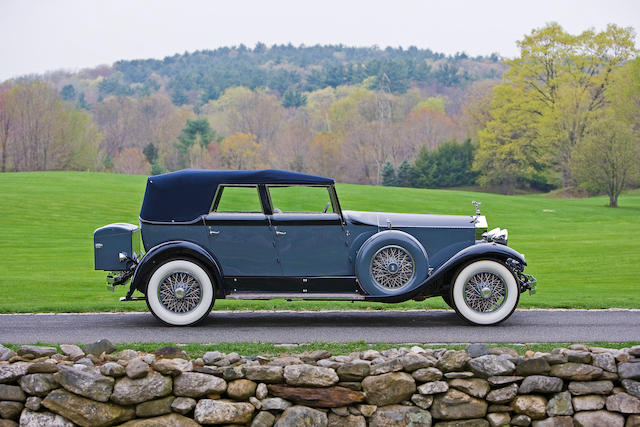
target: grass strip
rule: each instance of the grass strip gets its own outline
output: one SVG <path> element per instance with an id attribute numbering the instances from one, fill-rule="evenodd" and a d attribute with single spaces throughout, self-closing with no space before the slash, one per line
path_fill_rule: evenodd
<path id="1" fill-rule="evenodd" d="M 428 344 L 412 343 L 400 344 L 378 343 L 367 343 L 363 341 L 355 341 L 347 343 L 325 342 L 312 342 L 300 344 L 279 344 L 255 342 L 251 342 L 204 344 L 184 344 L 167 342 L 147 343 L 140 343 L 134 342 L 130 343 L 116 344 L 117 350 L 131 349 L 149 353 L 166 346 L 177 346 L 183 349 L 191 359 L 200 357 L 208 351 L 219 351 L 225 353 L 235 352 L 243 356 L 260 356 L 272 357 L 284 355 L 299 354 L 307 351 L 322 350 L 328 351 L 335 355 L 346 355 L 352 352 L 357 352 L 371 349 L 380 351 L 392 348 L 409 347 L 416 345 L 426 349 L 444 348 L 457 350 L 466 348 L 467 344 Z M 551 352 L 554 348 L 567 347 L 573 343 L 566 342 L 557 342 L 553 343 L 511 343 L 487 344 L 489 348 L 494 347 L 507 347 L 515 350 L 522 356 L 529 350 L 536 352 Z M 622 342 L 599 342 L 581 343 L 590 346 L 620 349 L 636 345 L 640 345 L 640 341 Z M 7 347 L 16 350 L 21 346 L 13 344 L 3 344 Z M 33 344 L 55 347 L 59 349 L 59 345 L 40 343 Z"/>

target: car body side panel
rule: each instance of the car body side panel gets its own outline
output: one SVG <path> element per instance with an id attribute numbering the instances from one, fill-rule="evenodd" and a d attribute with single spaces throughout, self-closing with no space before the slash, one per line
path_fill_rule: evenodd
<path id="1" fill-rule="evenodd" d="M 277 213 L 270 218 L 274 229 L 277 249 L 283 271 L 283 276 L 289 277 L 294 276 L 309 277 L 324 276 L 352 276 L 354 271 L 353 262 L 349 260 L 349 243 L 346 230 L 337 214 L 307 214 Z"/>
<path id="2" fill-rule="evenodd" d="M 213 213 L 205 217 L 207 241 L 204 246 L 219 258 L 223 266 L 223 275 L 228 276 L 264 276 L 271 277 L 283 276 L 282 268 L 279 262 L 275 245 L 274 234 L 266 216 L 261 214 L 244 215 L 237 221 L 239 214 Z M 247 215 L 251 218 L 243 218 Z"/>
<path id="3" fill-rule="evenodd" d="M 242 215 L 241 214 L 211 214 L 194 223 L 188 224 L 142 224 L 142 232 L 145 248 L 149 249 L 165 241 L 178 240 L 190 241 L 204 248 L 219 260 L 224 276 L 282 276 L 282 270 L 277 259 L 273 232 L 270 228 L 266 216 L 259 214 Z"/>

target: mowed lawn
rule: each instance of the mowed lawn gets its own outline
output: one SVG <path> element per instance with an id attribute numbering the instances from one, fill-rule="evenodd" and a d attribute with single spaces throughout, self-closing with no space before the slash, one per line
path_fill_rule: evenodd
<path id="1" fill-rule="evenodd" d="M 455 214 L 473 214 L 472 200 L 482 201 L 481 212 L 488 217 L 489 227 L 509 228 L 509 245 L 525 254 L 529 265 L 526 271 L 538 278 L 538 292 L 534 296 L 522 295 L 520 307 L 597 308 L 636 308 L 640 306 L 640 191 L 622 194 L 617 209 L 606 208 L 606 197 L 582 199 L 561 199 L 542 194 L 519 196 L 509 196 L 461 191 L 412 189 L 339 184 L 338 191 L 343 209 L 398 212 Z M 93 229 L 112 222 L 130 222 L 136 224 L 147 177 L 84 172 L 44 172 L 40 173 L 0 173 L 0 312 L 72 312 L 146 310 L 144 302 L 120 303 L 117 298 L 127 293 L 122 286 L 113 294 L 104 287 L 105 273 L 93 271 Z M 413 309 L 446 307 L 439 297 L 427 301 L 398 304 L 269 301 L 261 302 L 218 300 L 214 309 Z"/>

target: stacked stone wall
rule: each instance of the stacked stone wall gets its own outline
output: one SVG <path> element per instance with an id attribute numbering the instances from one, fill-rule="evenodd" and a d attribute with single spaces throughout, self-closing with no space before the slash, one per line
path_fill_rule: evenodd
<path id="1" fill-rule="evenodd" d="M 640 346 L 619 350 L 579 345 L 555 349 L 550 353 L 528 353 L 523 356 L 508 348 L 490 348 L 477 344 L 469 345 L 465 350 L 425 349 L 418 346 L 381 351 L 371 350 L 336 356 L 322 350 L 282 357 L 244 357 L 234 353 L 207 352 L 201 358 L 190 360 L 181 348 L 168 347 L 149 354 L 127 349 L 119 352 L 106 340 L 80 347 L 64 344 L 60 349 L 38 346 L 22 346 L 15 352 L 0 345 L 0 426 L 195 426 L 199 425 L 294 426 L 562 426 L 640 426 Z"/>

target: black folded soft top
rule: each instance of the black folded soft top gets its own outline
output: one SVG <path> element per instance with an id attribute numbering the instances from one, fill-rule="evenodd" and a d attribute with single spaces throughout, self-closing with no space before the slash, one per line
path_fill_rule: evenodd
<path id="1" fill-rule="evenodd" d="M 275 184 L 330 185 L 334 184 L 334 179 L 294 172 L 268 169 L 264 170 L 206 170 L 186 169 L 149 177 L 140 214 L 140 218 L 145 221 L 164 222 L 181 222 L 192 221 L 202 215 L 209 213 L 218 186 L 226 184 L 232 185 L 245 184 Z"/>

